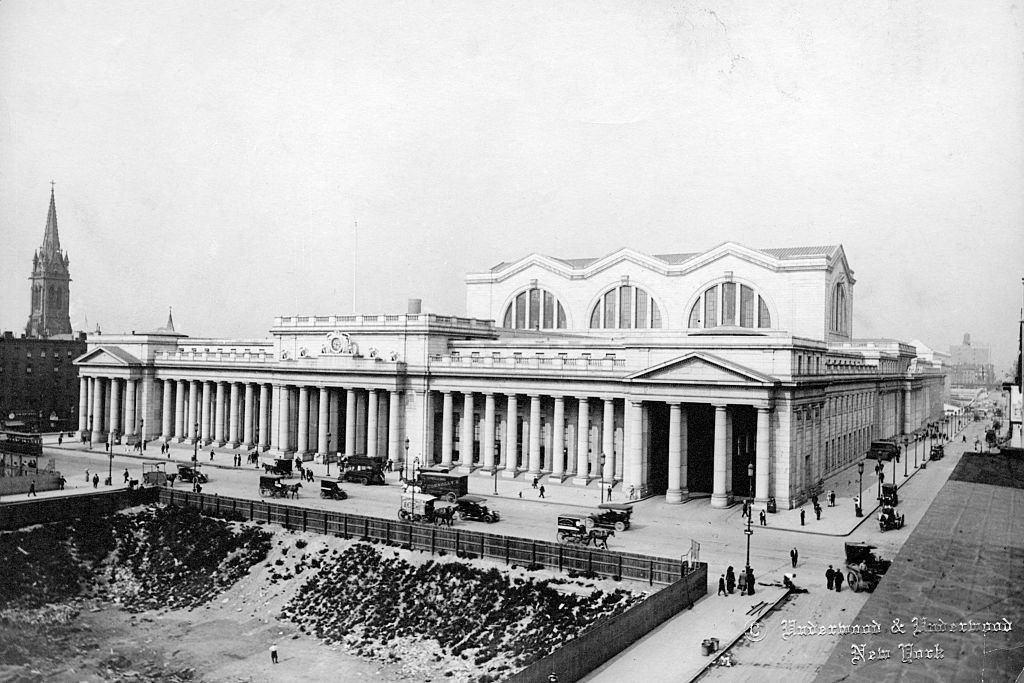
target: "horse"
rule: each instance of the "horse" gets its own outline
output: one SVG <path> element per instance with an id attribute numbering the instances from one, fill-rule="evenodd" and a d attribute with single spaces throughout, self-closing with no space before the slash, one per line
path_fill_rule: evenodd
<path id="1" fill-rule="evenodd" d="M 588 545 L 592 542 L 595 548 L 608 549 L 607 540 L 609 536 L 614 536 L 616 531 L 609 529 L 602 529 L 596 528 L 591 530 L 585 544 Z"/>
<path id="2" fill-rule="evenodd" d="M 297 498 L 299 489 L 303 487 L 301 483 L 294 483 L 296 484 L 282 485 L 286 492 L 286 497 L 289 493 L 293 499 Z"/>
<path id="3" fill-rule="evenodd" d="M 443 525 L 450 527 L 452 527 L 456 512 L 456 508 L 453 506 L 447 506 L 441 509 L 440 509 L 435 512 L 435 522 L 438 526 Z"/>

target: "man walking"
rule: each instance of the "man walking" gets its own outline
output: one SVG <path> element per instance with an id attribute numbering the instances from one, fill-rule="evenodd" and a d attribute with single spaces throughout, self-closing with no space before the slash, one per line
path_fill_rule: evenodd
<path id="1" fill-rule="evenodd" d="M 35 496 L 38 497 L 36 491 L 36 485 L 35 480 L 32 480 L 30 484 L 29 492 L 27 497 Z"/>
<path id="2" fill-rule="evenodd" d="M 718 594 L 719 596 L 724 595 L 728 596 L 728 593 L 726 589 L 726 583 L 725 576 L 723 573 L 720 577 L 719 583 Z"/>
<path id="3" fill-rule="evenodd" d="M 92 478 L 92 482 L 95 490 L 98 486 L 99 478 L 98 474 L 94 473 Z"/>
<path id="4" fill-rule="evenodd" d="M 129 482 L 130 476 L 129 471 L 126 467 L 123 476 L 124 483 L 126 484 Z"/>
<path id="5" fill-rule="evenodd" d="M 834 577 L 834 584 L 836 592 L 841 592 L 841 586 L 844 579 L 842 571 L 836 571 Z"/>
<path id="6" fill-rule="evenodd" d="M 822 509 L 820 505 L 815 505 L 814 510 L 816 515 L 816 519 L 820 522 Z"/>
<path id="7" fill-rule="evenodd" d="M 800 513 L 800 525 L 803 526 L 805 525 L 805 510 L 801 508 Z"/>
<path id="8" fill-rule="evenodd" d="M 835 503 L 836 495 L 834 490 L 830 490 L 829 495 L 829 506 L 831 507 L 835 507 Z"/>
<path id="9" fill-rule="evenodd" d="M 834 584 L 834 578 L 836 573 L 832 565 L 829 566 L 825 573 L 827 584 L 827 589 L 832 591 Z"/>
<path id="10" fill-rule="evenodd" d="M 766 511 L 762 509 L 759 514 L 759 519 L 761 527 L 762 526 L 766 526 Z"/>
<path id="11" fill-rule="evenodd" d="M 798 551 L 794 546 L 790 552 L 792 567 L 795 568 L 797 567 L 798 557 Z"/>
<path id="12" fill-rule="evenodd" d="M 545 489 L 544 485 L 540 485 L 539 488 L 539 498 L 543 499 L 544 497 L 545 499 Z"/>

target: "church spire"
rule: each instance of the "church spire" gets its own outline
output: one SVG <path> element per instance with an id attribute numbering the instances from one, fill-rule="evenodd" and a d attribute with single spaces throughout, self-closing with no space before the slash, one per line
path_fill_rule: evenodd
<path id="1" fill-rule="evenodd" d="M 68 334 L 72 332 L 69 315 L 70 279 L 68 270 L 69 260 L 61 251 L 56 216 L 54 184 L 51 180 L 51 194 L 43 244 L 33 255 L 31 282 L 31 297 L 30 316 L 26 329 L 26 337 L 48 337 L 59 334 Z"/>
<path id="2" fill-rule="evenodd" d="M 49 208 L 42 249 L 45 254 L 60 254 L 61 250 L 58 229 L 55 204 L 54 184 L 51 180 L 51 194 Z"/>
<path id="3" fill-rule="evenodd" d="M 172 314 L 172 309 L 169 307 L 168 319 L 166 324 L 165 329 L 170 332 L 174 332 L 174 326 Z"/>

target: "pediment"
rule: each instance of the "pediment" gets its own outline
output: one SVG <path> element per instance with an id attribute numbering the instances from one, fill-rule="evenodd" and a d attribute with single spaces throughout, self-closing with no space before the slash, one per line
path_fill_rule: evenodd
<path id="1" fill-rule="evenodd" d="M 121 349 L 117 348 L 100 346 L 77 358 L 74 363 L 79 366 L 118 366 L 127 367 L 135 365 L 141 365 L 141 361 L 137 358 Z"/>
<path id="2" fill-rule="evenodd" d="M 777 381 L 774 377 L 767 375 L 708 353 L 694 352 L 632 374 L 625 379 L 636 382 L 691 384 L 732 385 L 740 384 L 757 385 L 771 384 Z"/>

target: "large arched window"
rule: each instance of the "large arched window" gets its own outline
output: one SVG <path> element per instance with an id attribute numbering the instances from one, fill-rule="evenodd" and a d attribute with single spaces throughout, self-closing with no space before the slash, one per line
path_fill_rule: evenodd
<path id="1" fill-rule="evenodd" d="M 848 312 L 847 297 L 844 284 L 841 282 L 836 284 L 833 290 L 831 305 L 830 328 L 832 332 L 843 334 L 848 333 Z"/>
<path id="2" fill-rule="evenodd" d="M 767 304 L 762 296 L 752 288 L 746 285 L 734 282 L 721 282 L 704 290 L 690 309 L 688 320 L 688 328 L 707 329 L 723 326 L 750 328 L 772 328 L 771 316 Z"/>
<path id="3" fill-rule="evenodd" d="M 589 327 L 595 329 L 655 329 L 663 327 L 660 310 L 656 302 L 644 289 L 623 283 L 605 292 L 591 310 Z"/>
<path id="4" fill-rule="evenodd" d="M 566 316 L 563 306 L 548 290 L 532 287 L 521 292 L 514 297 L 505 310 L 502 324 L 504 328 L 525 329 L 566 329 Z"/>

